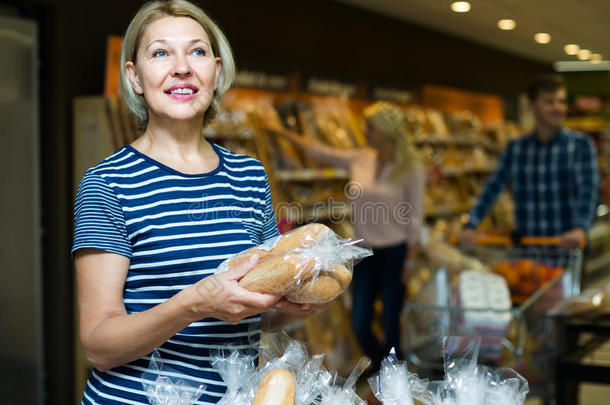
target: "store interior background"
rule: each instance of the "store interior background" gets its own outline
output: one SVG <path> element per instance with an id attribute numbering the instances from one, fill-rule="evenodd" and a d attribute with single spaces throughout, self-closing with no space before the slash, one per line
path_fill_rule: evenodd
<path id="1" fill-rule="evenodd" d="M 0 396 L 16 392 L 30 392 L 31 403 L 71 404 L 74 398 L 74 320 L 73 269 L 69 253 L 72 233 L 73 179 L 73 101 L 76 96 L 104 94 L 107 36 L 122 34 L 141 1 L 109 0 L 98 2 L 46 0 L 16 2 L 0 0 L 0 16 L 29 19 L 37 25 L 39 106 L 38 169 L 40 252 L 38 268 L 14 269 L 20 272 L 38 272 L 39 290 L 24 286 L 23 294 L 9 294 L 18 302 L 1 300 L 3 316 L 12 313 L 9 327 L 23 329 L 24 339 L 11 339 L 12 346 L 2 345 L 3 366 L 0 372 Z M 221 26 L 233 48 L 238 68 L 282 75 L 299 74 L 303 81 L 311 77 L 414 91 L 426 83 L 497 95 L 503 98 L 505 118 L 519 121 L 519 99 L 531 78 L 539 74 L 553 72 L 552 59 L 531 57 L 533 51 L 521 52 L 494 47 L 472 38 L 468 39 L 399 18 L 374 12 L 347 3 L 367 3 L 363 1 L 295 1 L 263 0 L 256 2 L 233 0 L 205 0 L 200 4 Z M 566 32 L 582 33 L 582 42 L 590 40 L 607 47 L 595 51 L 610 56 L 608 45 L 610 6 L 603 1 L 567 2 L 543 1 L 545 7 L 566 8 L 565 14 L 582 5 L 582 12 L 574 16 L 573 27 L 564 26 Z M 606 72 L 565 75 L 571 91 L 610 97 L 610 75 Z M 27 365 L 20 369 L 8 368 L 12 352 L 29 353 Z M 11 286 L 12 269 L 2 268 L 3 279 L 0 297 L 8 297 L 5 288 L 20 290 L 23 286 Z M 499 0 L 497 9 L 528 8 L 529 3 Z M 39 301 L 30 313 L 21 313 L 19 299 Z M 449 11 L 450 1 L 434 1 L 443 5 L 443 18 L 464 18 Z M 537 31 L 549 31 L 562 25 L 547 19 L 540 23 L 552 23 L 552 27 L 532 27 Z M 31 246 L 18 246 L 18 254 L 32 254 Z M 3 223 L 9 223 L 11 212 L 2 208 Z M 1 237 L 10 238 L 15 229 L 5 229 Z M 503 16 L 489 15 L 490 25 Z M 562 50 L 563 44 L 552 43 L 548 45 Z M 8 327 L 0 333 L 0 339 L 4 339 Z M 409 1 L 405 0 L 404 10 L 408 13 Z M 20 378 L 14 378 L 15 370 L 19 370 Z M 599 24 L 600 18 L 605 18 L 606 25 Z M 17 206 L 26 202 L 13 201 Z"/>

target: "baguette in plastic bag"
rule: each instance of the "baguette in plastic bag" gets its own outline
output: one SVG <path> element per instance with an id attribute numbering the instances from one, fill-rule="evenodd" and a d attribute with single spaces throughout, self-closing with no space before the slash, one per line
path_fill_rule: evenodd
<path id="1" fill-rule="evenodd" d="M 354 241 L 339 238 L 332 230 L 323 224 L 313 223 L 298 228 L 238 254 L 228 259 L 219 266 L 218 271 L 225 271 L 246 261 L 254 255 L 258 255 L 258 262 L 239 282 L 240 286 L 251 291 L 285 296 L 289 301 L 302 304 L 308 303 L 319 304 L 331 301 L 346 289 L 351 281 L 354 261 L 372 255 L 372 250 L 356 246 Z"/>

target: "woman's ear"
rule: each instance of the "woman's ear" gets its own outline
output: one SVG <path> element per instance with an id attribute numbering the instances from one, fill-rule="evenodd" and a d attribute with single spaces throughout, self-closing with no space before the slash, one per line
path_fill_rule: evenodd
<path id="1" fill-rule="evenodd" d="M 132 61 L 125 61 L 125 71 L 133 89 L 137 94 L 142 95 L 144 91 L 139 79 L 137 71 Z"/>
<path id="2" fill-rule="evenodd" d="M 220 75 L 222 67 L 222 61 L 220 57 L 216 57 L 215 60 L 216 64 L 215 69 L 216 76 L 215 77 L 215 84 L 214 91 L 216 91 L 217 90 L 220 77 Z"/>

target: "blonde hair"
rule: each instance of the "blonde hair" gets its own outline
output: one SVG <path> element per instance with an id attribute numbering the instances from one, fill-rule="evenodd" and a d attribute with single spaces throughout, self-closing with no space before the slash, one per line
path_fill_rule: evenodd
<path id="1" fill-rule="evenodd" d="M 406 130 L 407 119 L 405 113 L 396 105 L 384 101 L 380 101 L 364 109 L 364 115 L 366 119 L 371 126 L 392 140 L 394 148 L 394 168 L 392 174 L 392 179 L 398 186 L 403 175 L 409 172 L 420 160 L 419 154 Z"/>
<path id="2" fill-rule="evenodd" d="M 122 45 L 121 55 L 120 84 L 122 96 L 131 111 L 137 116 L 140 126 L 146 127 L 148 120 L 148 106 L 143 95 L 137 94 L 133 88 L 125 69 L 125 62 L 130 61 L 136 64 L 137 51 L 145 29 L 154 21 L 166 16 L 179 17 L 190 17 L 201 25 L 209 37 L 214 55 L 221 59 L 221 68 L 217 87 L 210 105 L 204 115 L 203 124 L 206 125 L 214 119 L 220 108 L 220 100 L 225 91 L 230 87 L 235 77 L 235 65 L 230 45 L 221 30 L 203 10 L 186 0 L 176 0 L 162 1 L 158 0 L 146 3 L 138 11 L 127 28 Z"/>

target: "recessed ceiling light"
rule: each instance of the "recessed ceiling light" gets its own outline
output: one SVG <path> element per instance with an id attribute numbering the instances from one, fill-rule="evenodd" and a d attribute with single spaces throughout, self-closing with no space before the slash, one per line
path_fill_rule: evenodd
<path id="1" fill-rule="evenodd" d="M 591 56 L 591 51 L 587 49 L 581 49 L 578 53 L 578 59 L 581 60 L 589 60 L 589 59 Z"/>
<path id="2" fill-rule="evenodd" d="M 451 4 L 451 10 L 457 13 L 465 13 L 470 11 L 471 7 L 470 3 L 466 1 L 456 1 Z"/>
<path id="3" fill-rule="evenodd" d="M 540 44 L 547 44 L 551 41 L 551 37 L 550 34 L 542 32 L 538 33 L 536 33 L 534 37 L 535 41 Z"/>
<path id="4" fill-rule="evenodd" d="M 567 55 L 577 55 L 580 49 L 580 46 L 576 44 L 568 44 L 564 46 L 564 50 Z"/>
<path id="5" fill-rule="evenodd" d="M 498 28 L 502 30 L 512 30 L 515 28 L 516 24 L 515 20 L 511 19 L 499 19 L 497 23 Z"/>
<path id="6" fill-rule="evenodd" d="M 603 59 L 602 55 L 598 53 L 594 53 L 590 55 L 590 61 L 593 63 L 600 63 Z"/>

